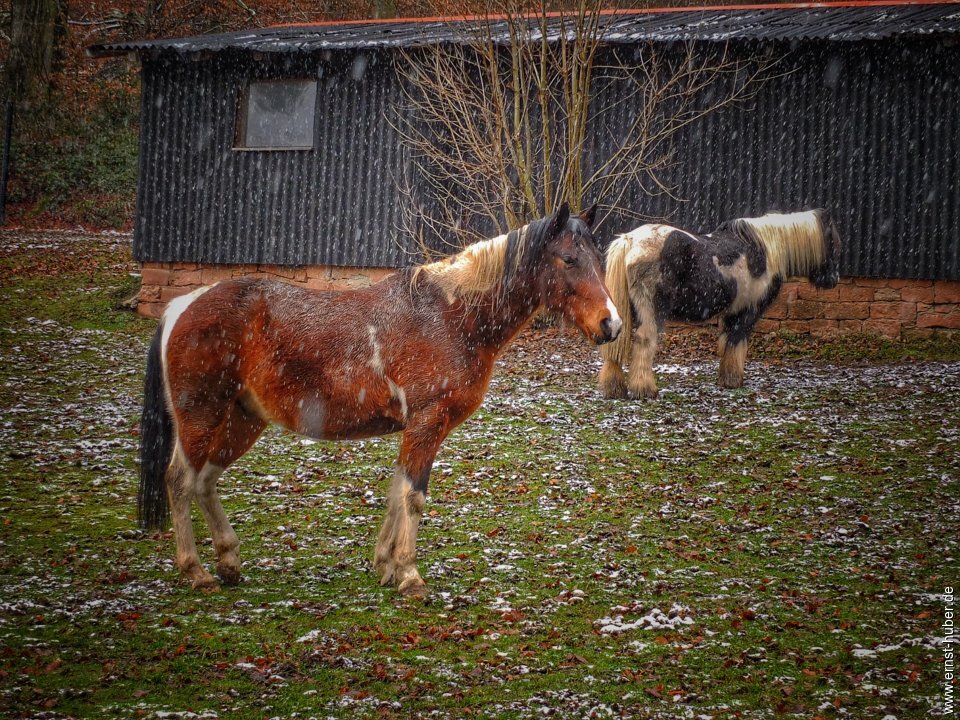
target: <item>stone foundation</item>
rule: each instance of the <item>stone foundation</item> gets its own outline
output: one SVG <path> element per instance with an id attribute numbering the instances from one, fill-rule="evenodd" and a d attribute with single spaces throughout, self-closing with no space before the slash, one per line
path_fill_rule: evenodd
<path id="1" fill-rule="evenodd" d="M 782 330 L 798 334 L 825 336 L 861 333 L 898 337 L 904 332 L 919 335 L 929 335 L 937 329 L 960 329 L 960 282 L 866 278 L 843 278 L 835 289 L 819 291 L 806 281 L 785 283 L 778 298 L 757 324 L 755 332 L 772 333 Z M 220 265 L 203 265 L 192 263 L 144 263 L 142 270 L 142 286 L 138 298 L 138 311 L 141 315 L 158 318 L 169 300 L 203 286 L 234 277 L 251 276 L 276 278 L 304 287 L 322 289 L 368 286 L 393 272 L 391 268 L 355 268 L 332 266 Z"/>

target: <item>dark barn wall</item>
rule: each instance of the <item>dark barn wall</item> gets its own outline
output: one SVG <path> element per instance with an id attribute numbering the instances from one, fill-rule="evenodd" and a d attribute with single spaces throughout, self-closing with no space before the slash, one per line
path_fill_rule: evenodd
<path id="1" fill-rule="evenodd" d="M 707 233 L 727 218 L 755 216 L 774 209 L 788 211 L 827 206 L 833 210 L 845 242 L 841 266 L 842 275 L 960 280 L 960 74 L 960 47 L 946 47 L 934 39 L 920 42 L 806 42 L 793 47 L 779 44 L 773 54 L 785 56 L 775 78 L 763 85 L 758 95 L 740 108 L 724 108 L 674 136 L 675 164 L 665 176 L 679 202 L 668 196 L 650 197 L 636 187 L 624 205 L 648 218 L 667 218 L 670 223 Z M 592 136 L 599 142 L 630 122 L 629 113 L 608 117 Z M 639 225 L 639 221 L 612 217 L 608 229 L 620 231 Z M 741 45 L 738 52 L 749 53 L 758 47 Z"/>
<path id="2" fill-rule="evenodd" d="M 402 201 L 395 188 L 404 170 L 401 144 L 385 118 L 385 111 L 397 104 L 399 89 L 387 55 L 347 52 L 276 56 L 224 52 L 192 59 L 181 56 L 143 60 L 144 106 L 134 256 L 143 261 L 391 267 L 407 263 L 405 254 L 394 241 Z M 287 77 L 319 78 L 314 150 L 249 151 L 233 149 L 236 115 L 242 91 L 249 81 Z"/>
<path id="3" fill-rule="evenodd" d="M 144 61 L 144 106 L 135 257 L 144 261 L 381 267 L 407 265 L 412 243 L 399 231 L 403 197 L 398 188 L 405 169 L 404 150 L 388 119 L 401 99 L 396 71 L 388 53 L 369 54 L 364 73 L 355 72 L 356 52 L 255 56 L 223 51 L 191 60 L 181 56 Z M 767 82 L 747 106 L 721 110 L 690 126 L 674 139 L 675 164 L 665 176 L 679 202 L 667 196 L 651 197 L 634 187 L 625 203 L 634 213 L 707 232 L 725 219 L 821 206 L 833 208 L 845 242 L 841 271 L 843 275 L 960 280 L 960 78 L 960 49 L 930 38 L 922 41 L 835 42 L 815 41 L 773 47 L 786 56 L 778 77 Z M 242 89 L 250 79 L 319 76 L 317 144 L 313 151 L 233 151 L 234 118 Z M 606 139 L 630 122 L 629 107 L 595 124 L 587 165 L 604 155 Z M 605 224 L 604 235 L 633 228 L 639 221 L 613 216 Z M 759 46 L 741 42 L 738 52 L 754 53 Z"/>

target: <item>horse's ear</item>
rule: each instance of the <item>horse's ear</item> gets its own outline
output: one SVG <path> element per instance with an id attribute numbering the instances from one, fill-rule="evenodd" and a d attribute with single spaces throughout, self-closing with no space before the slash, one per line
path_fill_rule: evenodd
<path id="1" fill-rule="evenodd" d="M 592 228 L 595 221 L 599 203 L 594 203 L 594 204 L 582 212 L 578 217 L 590 228 Z"/>
<path id="2" fill-rule="evenodd" d="M 566 225 L 569 219 L 570 212 L 568 203 L 564 201 L 551 217 L 546 236 L 549 240 L 557 235 Z"/>

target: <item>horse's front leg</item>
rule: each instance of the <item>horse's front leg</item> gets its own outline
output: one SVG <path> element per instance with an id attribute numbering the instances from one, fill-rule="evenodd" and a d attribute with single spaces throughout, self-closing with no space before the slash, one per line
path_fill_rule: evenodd
<path id="1" fill-rule="evenodd" d="M 718 377 L 718 385 L 727 388 L 739 388 L 744 385 L 745 375 L 745 364 L 750 335 L 755 324 L 762 311 L 748 309 L 723 318 L 723 326 L 719 342 L 720 363 Z"/>
<path id="2" fill-rule="evenodd" d="M 631 398 L 656 398 L 658 394 L 658 389 L 653 369 L 653 365 L 657 350 L 658 344 L 659 327 L 652 313 L 647 313 L 636 329 L 632 341 L 632 350 L 629 369 L 628 393 Z"/>
<path id="3" fill-rule="evenodd" d="M 380 531 L 374 555 L 374 569 L 380 576 L 380 585 L 395 584 L 402 595 L 422 597 L 426 595 L 426 586 L 416 567 L 416 539 L 426 497 L 426 482 L 420 489 L 412 480 L 407 470 L 398 463 L 390 489 L 386 516 Z"/>
<path id="4" fill-rule="evenodd" d="M 614 360 L 610 359 L 605 359 L 600 372 L 598 380 L 599 387 L 604 398 L 611 399 L 619 399 L 626 398 L 628 393 L 626 377 L 620 364 Z"/>
<path id="5" fill-rule="evenodd" d="M 426 595 L 426 585 L 416 568 L 416 539 L 428 488 L 429 476 L 436 453 L 447 432 L 443 424 L 433 424 L 407 429 L 404 434 L 399 457 L 388 497 L 386 516 L 379 534 L 374 556 L 374 569 L 381 576 L 380 585 L 395 584 L 402 595 L 421 597 Z"/>

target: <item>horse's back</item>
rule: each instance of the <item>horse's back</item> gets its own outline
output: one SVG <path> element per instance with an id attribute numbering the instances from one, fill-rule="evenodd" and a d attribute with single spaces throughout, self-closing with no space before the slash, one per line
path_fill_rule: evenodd
<path id="1" fill-rule="evenodd" d="M 655 296 L 655 302 L 660 315 L 671 320 L 689 322 L 703 321 L 720 313 L 736 296 L 736 285 L 718 271 L 718 263 L 726 260 L 729 250 L 710 236 L 698 236 L 686 231 L 673 228 L 671 232 L 665 234 L 659 256 L 659 274 Z"/>
<path id="2" fill-rule="evenodd" d="M 616 244 L 621 243 L 623 250 L 624 260 L 628 268 L 643 264 L 651 264 L 659 261 L 663 246 L 667 238 L 676 228 L 662 224 L 645 224 L 619 236 L 611 245 L 610 253 Z"/>
<path id="3" fill-rule="evenodd" d="M 246 277 L 223 281 L 199 290 L 189 307 L 181 308 L 174 319 L 182 331 L 188 326 L 196 327 L 205 325 L 240 326 L 249 331 L 250 323 L 260 319 L 268 323 L 305 323 L 311 327 L 328 322 L 333 326 L 345 324 L 350 318 L 359 319 L 368 318 L 382 306 L 396 306 L 396 294 L 392 275 L 376 284 L 361 288 L 329 289 L 312 289 L 268 278 Z"/>

